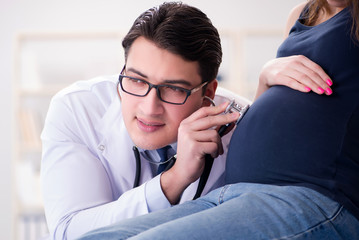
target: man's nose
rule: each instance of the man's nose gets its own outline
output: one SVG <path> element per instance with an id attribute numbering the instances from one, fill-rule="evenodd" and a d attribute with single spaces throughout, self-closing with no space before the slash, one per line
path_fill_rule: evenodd
<path id="1" fill-rule="evenodd" d="M 163 111 L 163 102 L 159 98 L 157 94 L 157 89 L 153 88 L 152 88 L 146 96 L 144 97 L 143 98 L 144 101 L 142 102 L 143 106 L 143 111 L 149 114 L 161 114 Z"/>

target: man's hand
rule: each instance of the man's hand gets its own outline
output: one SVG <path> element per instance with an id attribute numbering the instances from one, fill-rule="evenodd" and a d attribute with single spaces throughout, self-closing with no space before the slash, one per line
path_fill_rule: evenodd
<path id="1" fill-rule="evenodd" d="M 225 103 L 215 107 L 204 107 L 198 110 L 181 122 L 178 133 L 177 158 L 175 165 L 169 170 L 161 175 L 161 185 L 164 193 L 172 205 L 173 204 L 177 203 L 182 193 L 188 186 L 199 178 L 203 172 L 205 161 L 205 155 L 209 154 L 214 158 L 218 157 L 221 154 L 223 154 L 223 148 L 221 139 L 217 131 L 218 126 L 237 121 L 239 116 L 238 112 L 227 114 L 222 114 L 225 110 L 229 103 Z"/>

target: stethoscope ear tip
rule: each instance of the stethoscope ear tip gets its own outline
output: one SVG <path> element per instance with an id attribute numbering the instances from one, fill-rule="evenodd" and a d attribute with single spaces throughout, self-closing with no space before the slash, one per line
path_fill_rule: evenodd
<path id="1" fill-rule="evenodd" d="M 208 100 L 210 103 L 210 105 L 215 106 L 217 105 L 215 104 L 214 100 L 207 96 L 204 96 L 204 99 Z"/>

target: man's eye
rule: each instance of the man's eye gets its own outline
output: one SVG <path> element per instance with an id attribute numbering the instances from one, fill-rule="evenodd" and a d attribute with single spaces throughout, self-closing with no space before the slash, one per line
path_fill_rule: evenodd
<path id="1" fill-rule="evenodd" d="M 173 91 L 182 93 L 186 92 L 182 89 L 176 88 L 172 88 Z"/>
<path id="2" fill-rule="evenodd" d="M 183 89 L 178 87 L 166 86 L 162 88 L 164 89 L 163 90 L 167 92 L 169 92 L 175 94 L 184 94 L 187 92 Z"/>
<path id="3" fill-rule="evenodd" d="M 129 81 L 134 84 L 138 85 L 142 84 L 146 84 L 143 80 L 132 78 L 128 78 Z"/>

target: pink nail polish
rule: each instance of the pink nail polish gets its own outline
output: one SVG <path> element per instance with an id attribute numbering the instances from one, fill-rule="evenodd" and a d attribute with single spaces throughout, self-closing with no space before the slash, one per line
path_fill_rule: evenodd
<path id="1" fill-rule="evenodd" d="M 320 87 L 318 87 L 318 90 L 320 94 L 323 94 L 324 93 L 324 89 L 323 89 Z"/>
<path id="2" fill-rule="evenodd" d="M 310 92 L 311 90 L 311 88 L 310 88 L 306 86 L 305 85 L 305 90 L 306 92 Z"/>
<path id="3" fill-rule="evenodd" d="M 333 82 L 329 79 L 327 79 L 326 82 L 329 86 L 332 86 Z"/>
<path id="4" fill-rule="evenodd" d="M 328 87 L 325 91 L 327 95 L 331 95 L 332 94 L 332 90 L 329 88 Z"/>

